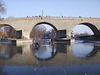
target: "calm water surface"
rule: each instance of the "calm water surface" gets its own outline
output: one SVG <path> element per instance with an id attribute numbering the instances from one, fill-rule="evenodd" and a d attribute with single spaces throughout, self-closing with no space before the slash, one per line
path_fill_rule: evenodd
<path id="1" fill-rule="evenodd" d="M 55 44 L 52 46 L 47 43 L 40 46 L 39 48 L 35 48 L 34 45 L 26 45 L 18 46 L 7 44 L 0 44 L 0 75 L 100 75 L 100 41 L 89 41 L 91 42 L 76 41 L 75 44 L 67 45 L 63 43 Z"/>

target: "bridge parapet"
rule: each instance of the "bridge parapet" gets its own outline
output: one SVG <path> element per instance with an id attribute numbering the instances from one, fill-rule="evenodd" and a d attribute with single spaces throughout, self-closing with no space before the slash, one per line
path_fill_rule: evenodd
<path id="1" fill-rule="evenodd" d="M 39 20 L 44 19 L 57 19 L 61 20 L 59 19 L 64 20 L 89 20 L 94 21 L 92 20 L 99 21 L 100 21 L 100 18 L 93 18 L 83 17 L 79 18 L 81 17 L 42 17 L 44 18 L 38 17 L 23 17 L 21 18 L 5 18 L 0 20 L 1 21 L 6 21 L 19 20 L 37 20 L 41 19 Z"/>

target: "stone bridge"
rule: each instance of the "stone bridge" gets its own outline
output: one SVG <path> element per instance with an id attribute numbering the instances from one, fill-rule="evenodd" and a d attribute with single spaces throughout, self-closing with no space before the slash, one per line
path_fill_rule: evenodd
<path id="1" fill-rule="evenodd" d="M 64 36 L 71 36 L 72 29 L 77 25 L 82 24 L 83 24 L 89 27 L 94 33 L 94 35 L 100 35 L 100 31 L 99 33 L 100 27 L 100 18 L 87 18 L 73 17 L 27 17 L 23 18 L 10 18 L 2 19 L 0 20 L 0 24 L 1 26 L 8 25 L 12 27 L 17 31 L 22 30 L 22 37 L 27 38 L 25 39 L 30 39 L 30 34 L 32 30 L 36 25 L 43 24 L 47 24 L 53 27 L 56 31 L 65 30 L 66 30 L 66 35 Z"/>

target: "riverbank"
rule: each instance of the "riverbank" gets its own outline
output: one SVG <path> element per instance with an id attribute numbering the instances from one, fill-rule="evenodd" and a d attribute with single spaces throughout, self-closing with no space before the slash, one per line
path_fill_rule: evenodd
<path id="1" fill-rule="evenodd" d="M 11 40 L 5 39 L 0 38 L 0 43 L 11 44 Z"/>
<path id="2" fill-rule="evenodd" d="M 100 37 L 90 36 L 82 36 L 77 39 L 83 40 L 92 41 L 100 41 Z"/>

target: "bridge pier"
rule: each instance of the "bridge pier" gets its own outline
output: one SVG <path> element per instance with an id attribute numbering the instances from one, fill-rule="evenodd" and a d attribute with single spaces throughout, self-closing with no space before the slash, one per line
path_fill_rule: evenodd
<path id="1" fill-rule="evenodd" d="M 23 30 L 22 31 L 22 39 L 30 39 L 30 32 L 29 32 L 26 30 L 27 31 Z"/>

